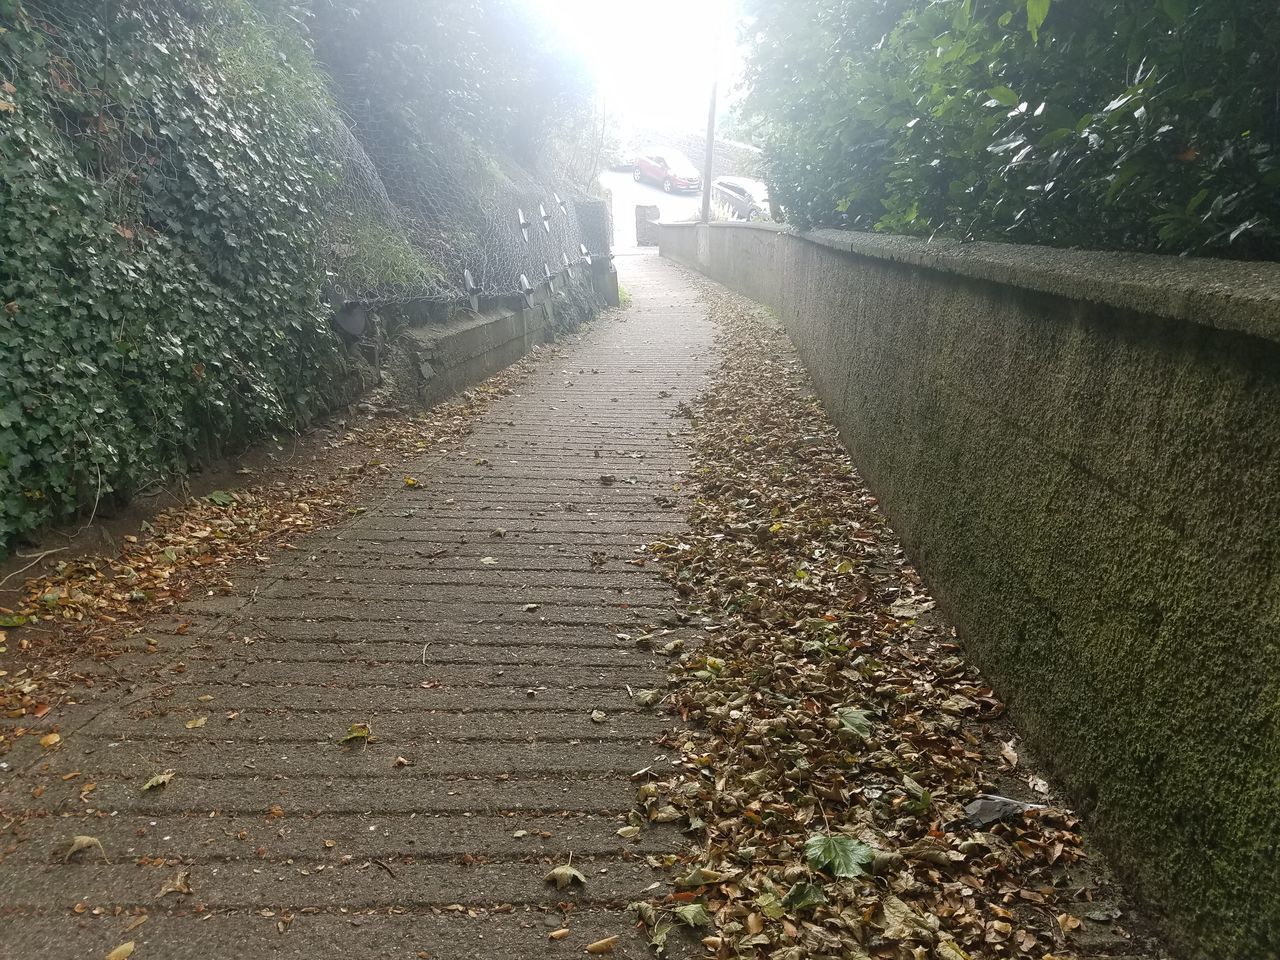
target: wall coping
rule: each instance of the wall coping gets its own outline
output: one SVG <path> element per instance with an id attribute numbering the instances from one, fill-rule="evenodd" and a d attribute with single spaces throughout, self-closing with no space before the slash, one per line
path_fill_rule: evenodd
<path id="1" fill-rule="evenodd" d="M 714 222 L 706 226 L 716 229 L 754 230 L 788 235 L 848 254 L 901 263 L 1143 313 L 1167 317 L 1219 329 L 1237 331 L 1280 343 L 1280 263 L 1239 261 L 1103 251 L 1088 251 L 1037 246 L 948 240 L 925 240 L 905 236 L 825 229 L 799 233 L 779 224 Z M 662 227 L 696 227 L 700 224 L 663 222 Z"/>

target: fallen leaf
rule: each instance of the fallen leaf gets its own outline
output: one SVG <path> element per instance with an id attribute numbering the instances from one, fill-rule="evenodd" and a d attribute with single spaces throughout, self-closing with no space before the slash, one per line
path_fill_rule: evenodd
<path id="1" fill-rule="evenodd" d="M 171 893 L 176 893 L 180 895 L 186 895 L 191 893 L 189 884 L 190 872 L 187 868 L 180 871 L 164 883 L 156 896 L 157 900 L 162 898 Z"/>
<path id="2" fill-rule="evenodd" d="M 681 904 L 675 908 L 674 912 L 686 925 L 696 928 L 710 926 L 712 922 L 712 917 L 703 904 L 699 903 Z"/>
<path id="3" fill-rule="evenodd" d="M 202 716 L 188 721 L 183 725 L 188 729 L 197 729 L 203 727 L 207 721 L 207 716 Z"/>
<path id="4" fill-rule="evenodd" d="M 569 928 L 563 927 L 552 931 L 548 934 L 548 938 L 554 941 L 559 941 L 568 937 L 571 932 Z"/>
<path id="5" fill-rule="evenodd" d="M 820 885 L 808 882 L 797 882 L 788 891 L 782 901 L 782 905 L 786 910 L 797 911 L 825 904 L 827 900 L 825 892 Z"/>
<path id="6" fill-rule="evenodd" d="M 816 869 L 824 870 L 841 879 L 852 879 L 864 875 L 874 859 L 875 852 L 870 846 L 843 835 L 812 834 L 807 840 L 804 849 L 807 862 Z"/>
<path id="7" fill-rule="evenodd" d="M 551 883 L 559 890 L 563 890 L 575 884 L 585 885 L 586 879 L 582 873 L 570 865 L 561 865 L 554 868 L 545 875 L 544 882 Z"/>
<path id="8" fill-rule="evenodd" d="M 62 739 L 59 733 L 54 732 L 42 736 L 39 741 L 40 745 L 45 748 L 49 748 L 54 746 L 61 742 Z"/>
<path id="9" fill-rule="evenodd" d="M 135 941 L 129 941 L 118 946 L 105 955 L 105 960 L 126 960 L 133 955 L 136 945 Z"/>
<path id="10" fill-rule="evenodd" d="M 1002 742 L 1000 751 L 1002 756 L 1011 768 L 1017 768 L 1020 757 L 1014 747 L 1012 742 Z"/>
<path id="11" fill-rule="evenodd" d="M 370 724 L 366 723 L 352 723 L 346 732 L 337 741 L 338 744 L 346 744 L 351 742 L 358 741 L 367 744 L 371 734 Z"/>
<path id="12" fill-rule="evenodd" d="M 144 784 L 141 789 L 143 791 L 148 791 L 162 787 L 168 784 L 173 778 L 176 772 L 171 769 L 155 775 Z"/>
<path id="13" fill-rule="evenodd" d="M 86 835 L 78 835 L 73 837 L 70 847 L 64 855 L 64 863 L 68 861 L 75 854 L 88 849 L 96 848 L 104 861 L 108 860 L 104 849 L 99 839 L 95 837 Z"/>
<path id="14" fill-rule="evenodd" d="M 841 732 L 851 734 L 861 739 L 866 740 L 872 735 L 873 728 L 870 716 L 863 710 L 852 708 L 845 708 L 837 712 Z"/>
<path id="15" fill-rule="evenodd" d="M 586 947 L 585 953 L 595 955 L 612 953 L 619 939 L 618 936 L 614 935 L 594 942 Z"/>

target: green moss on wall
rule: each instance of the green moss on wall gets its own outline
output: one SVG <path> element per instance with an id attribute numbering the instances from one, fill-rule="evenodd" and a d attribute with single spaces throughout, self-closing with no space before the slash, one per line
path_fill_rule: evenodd
<path id="1" fill-rule="evenodd" d="M 1038 755 L 1050 764 L 1140 898 L 1164 917 L 1171 939 L 1188 958 L 1280 957 L 1280 469 L 1280 343 L 1257 337 L 835 251 L 789 236 L 763 242 L 758 231 L 709 230 L 709 273 L 772 304 L 785 322 L 866 479 Z M 670 253 L 696 258 L 690 237 L 663 237 Z"/>

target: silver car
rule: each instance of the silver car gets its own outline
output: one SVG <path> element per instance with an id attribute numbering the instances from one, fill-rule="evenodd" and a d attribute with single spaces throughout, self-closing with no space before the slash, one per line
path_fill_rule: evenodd
<path id="1" fill-rule="evenodd" d="M 719 177 L 712 182 L 712 201 L 723 214 L 731 219 L 750 221 L 757 220 L 766 220 L 771 218 L 768 189 L 764 182 L 738 177 Z"/>

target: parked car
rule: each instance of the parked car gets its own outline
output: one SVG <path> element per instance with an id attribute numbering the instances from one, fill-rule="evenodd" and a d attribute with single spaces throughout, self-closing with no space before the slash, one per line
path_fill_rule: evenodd
<path id="1" fill-rule="evenodd" d="M 767 187 L 763 182 L 737 177 L 721 177 L 712 181 L 712 200 L 729 218 L 749 221 L 770 219 L 771 211 Z"/>
<path id="2" fill-rule="evenodd" d="M 637 155 L 633 167 L 633 179 L 637 182 L 650 181 L 661 185 L 664 191 L 669 193 L 678 191 L 695 192 L 700 191 L 702 186 L 701 178 L 696 168 L 690 160 L 678 151 L 667 148 L 651 148 Z"/>

